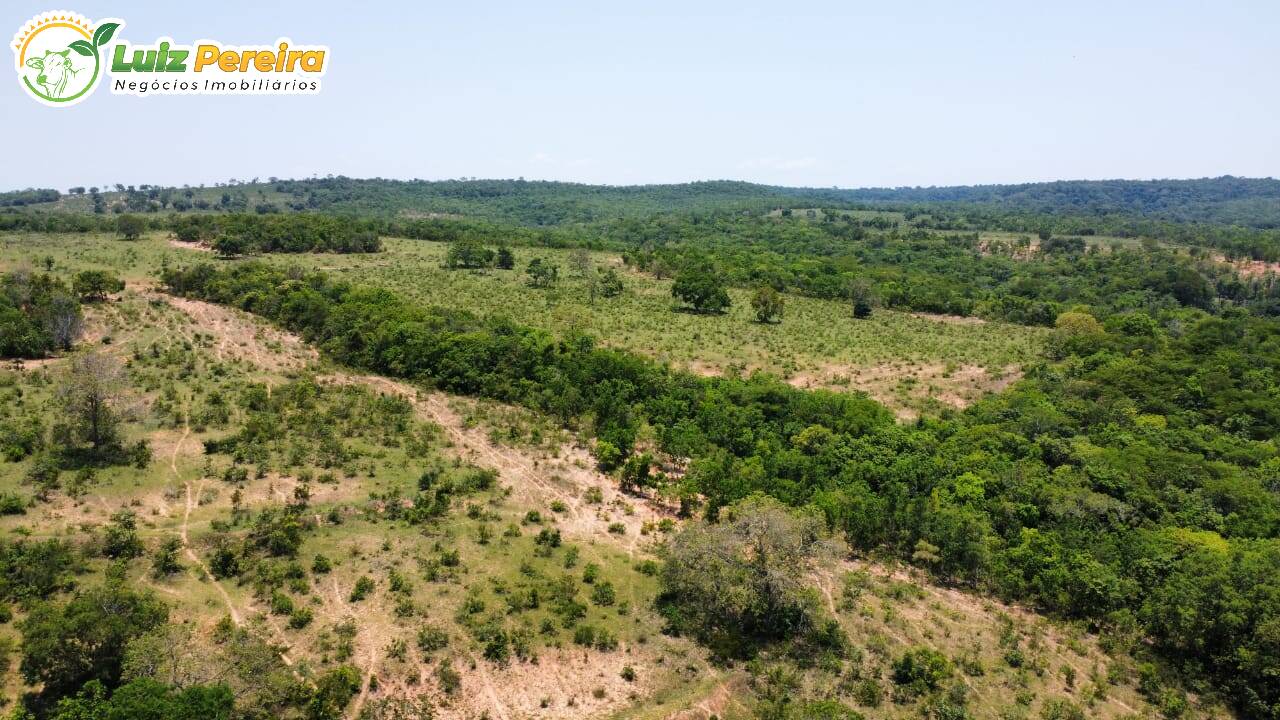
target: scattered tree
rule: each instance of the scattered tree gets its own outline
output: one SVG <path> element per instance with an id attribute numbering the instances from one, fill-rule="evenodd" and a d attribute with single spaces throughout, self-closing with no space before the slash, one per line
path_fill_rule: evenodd
<path id="1" fill-rule="evenodd" d="M 82 302 L 104 301 L 109 294 L 122 291 L 126 284 L 117 277 L 109 272 L 98 270 L 87 270 L 76 273 L 71 286 Z"/>
<path id="2" fill-rule="evenodd" d="M 555 284 L 558 278 L 559 271 L 557 266 L 548 262 L 544 262 L 542 258 L 534 258 L 530 262 L 525 273 L 529 276 L 528 284 L 532 287 L 539 288 L 548 288 Z"/>
<path id="3" fill-rule="evenodd" d="M 676 275 L 671 290 L 672 295 L 699 313 L 721 313 L 730 306 L 731 302 L 723 281 L 709 262 L 692 262 L 685 265 Z"/>
<path id="4" fill-rule="evenodd" d="M 752 297 L 751 303 L 758 321 L 765 324 L 777 321 L 782 318 L 784 307 L 784 298 L 773 286 L 765 285 L 760 287 Z"/>
<path id="5" fill-rule="evenodd" d="M 146 229 L 147 225 L 146 220 L 139 216 L 131 214 L 123 214 L 118 217 L 116 222 L 117 230 L 125 240 L 137 240 Z"/>

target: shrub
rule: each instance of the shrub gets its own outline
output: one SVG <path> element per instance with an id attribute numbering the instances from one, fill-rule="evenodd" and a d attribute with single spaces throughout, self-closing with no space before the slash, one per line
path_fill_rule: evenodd
<path id="1" fill-rule="evenodd" d="M 447 647 L 449 643 L 449 635 L 444 630 L 432 625 L 426 625 L 419 629 L 417 636 L 417 644 L 419 648 L 424 654 L 438 651 Z"/>
<path id="2" fill-rule="evenodd" d="M 369 593 L 373 591 L 375 584 L 373 580 L 366 576 L 362 576 L 357 579 L 349 598 L 350 602 L 357 602 L 361 601 L 367 597 Z"/>
<path id="3" fill-rule="evenodd" d="M 616 593 L 612 583 L 606 581 L 596 585 L 593 589 L 591 595 L 592 602 L 600 606 L 612 606 L 616 600 Z"/>
<path id="4" fill-rule="evenodd" d="M 293 629 L 301 629 L 307 627 L 313 620 L 313 613 L 311 609 L 303 607 L 299 607 L 294 609 L 289 618 L 289 627 Z"/>
<path id="5" fill-rule="evenodd" d="M 893 664 L 892 673 L 893 682 L 913 694 L 921 694 L 936 690 L 940 687 L 942 682 L 952 675 L 952 666 L 946 657 L 939 652 L 930 648 L 918 647 L 909 650 Z"/>

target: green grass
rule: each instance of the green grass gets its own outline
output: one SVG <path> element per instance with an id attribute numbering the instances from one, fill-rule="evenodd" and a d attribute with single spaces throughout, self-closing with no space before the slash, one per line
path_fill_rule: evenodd
<path id="1" fill-rule="evenodd" d="M 618 267 L 626 289 L 619 297 L 590 300 L 586 282 L 571 269 L 570 250 L 516 248 L 516 270 L 449 270 L 442 268 L 446 245 L 424 241 L 387 239 L 385 253 L 370 255 L 274 255 L 263 258 L 268 262 L 322 269 L 355 283 L 386 288 L 426 304 L 470 310 L 484 316 L 501 316 L 560 335 L 581 330 L 598 338 L 602 344 L 639 353 L 704 374 L 763 370 L 800 385 L 866 391 L 905 417 L 971 402 L 983 393 L 1003 386 L 1017 368 L 1038 358 L 1046 330 L 1003 323 L 961 322 L 880 309 L 869 320 L 855 320 L 845 303 L 788 295 L 783 322 L 765 326 L 755 321 L 748 290 L 730 289 L 733 306 L 723 315 L 701 315 L 678 311 L 670 292 L 670 281 L 624 270 L 616 253 L 593 253 L 596 267 Z M 107 268 L 134 282 L 153 282 L 163 261 L 173 264 L 214 259 L 209 254 L 172 247 L 157 234 L 133 243 L 102 235 L 17 234 L 0 235 L 0 267 L 39 266 L 43 257 L 52 257 L 57 269 Z M 562 272 L 559 284 L 549 290 L 528 287 L 523 269 L 534 256 L 557 264 Z"/>
<path id="2" fill-rule="evenodd" d="M 708 373 L 763 370 L 798 383 L 872 389 L 879 383 L 886 392 L 876 395 L 896 405 L 890 389 L 902 378 L 917 374 L 929 377 L 946 391 L 948 369 L 974 365 L 995 373 L 1036 359 L 1045 330 L 1001 323 L 958 323 L 893 311 L 878 310 L 870 320 L 856 320 L 844 303 L 788 295 L 784 321 L 766 326 L 755 321 L 748 290 L 732 289 L 733 306 L 723 315 L 702 315 L 676 311 L 669 280 L 623 271 L 625 293 L 615 298 L 598 298 L 592 305 L 585 281 L 569 268 L 571 251 L 516 248 L 517 270 L 446 270 L 442 266 L 446 246 L 437 243 L 389 239 L 386 253 L 368 256 L 343 255 L 271 256 L 270 262 L 322 268 L 352 282 L 383 287 L 428 304 L 468 309 L 486 316 L 503 316 L 562 335 L 576 330 L 590 333 L 606 345 L 641 353 L 674 365 Z M 528 288 L 523 268 L 535 256 L 561 266 L 560 285 L 548 290 Z M 609 253 L 594 253 L 593 260 L 598 267 L 622 267 L 619 256 Z"/>

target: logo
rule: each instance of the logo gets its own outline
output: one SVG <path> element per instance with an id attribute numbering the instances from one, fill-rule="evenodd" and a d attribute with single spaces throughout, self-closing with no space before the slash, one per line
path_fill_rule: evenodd
<path id="1" fill-rule="evenodd" d="M 59 108 L 74 105 L 89 96 L 105 77 L 113 94 L 143 97 L 150 95 L 289 95 L 318 93 L 328 64 L 329 48 L 322 45 L 296 45 L 288 38 L 279 38 L 271 45 L 227 45 L 203 38 L 187 46 L 164 36 L 152 42 L 136 44 L 115 37 L 125 22 L 114 18 L 93 22 L 76 12 L 50 11 L 30 19 L 14 36 L 13 45 L 19 82 L 26 92 L 43 104 Z"/>
<path id="2" fill-rule="evenodd" d="M 58 107 L 74 105 L 91 94 L 105 73 L 105 47 L 124 22 L 116 19 L 102 20 L 95 24 L 77 13 L 65 11 L 50 11 L 34 17 L 22 26 L 14 36 L 13 45 L 20 85 L 36 100 L 46 105 Z"/>

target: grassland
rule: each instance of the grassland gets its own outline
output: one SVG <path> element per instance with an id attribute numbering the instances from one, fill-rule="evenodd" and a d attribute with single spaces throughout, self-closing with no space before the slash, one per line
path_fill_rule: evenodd
<path id="1" fill-rule="evenodd" d="M 394 239 L 386 241 L 387 253 L 370 256 L 311 256 L 269 259 L 281 263 L 298 262 L 324 269 L 356 283 L 383 287 L 429 304 L 470 309 L 483 315 L 510 317 L 517 322 L 562 334 L 575 331 L 591 333 L 606 345 L 643 353 L 659 360 L 706 374 L 764 370 L 800 386 L 864 390 L 906 416 L 945 405 L 962 406 L 1016 378 L 1019 368 L 1037 357 L 1045 331 L 1021 326 L 879 310 L 870 320 L 856 320 L 842 303 L 788 295 L 784 321 L 766 326 L 755 321 L 748 290 L 730 289 L 733 306 L 723 315 L 701 315 L 675 311 L 669 281 L 625 270 L 617 254 L 594 253 L 594 266 L 620 269 L 625 289 L 620 297 L 591 300 L 587 282 L 571 269 L 571 251 L 517 248 L 517 270 L 453 271 L 443 268 L 445 245 Z M 522 268 L 535 257 L 561 268 L 561 282 L 548 290 L 529 288 Z"/>
<path id="2" fill-rule="evenodd" d="M 904 417 L 967 405 L 985 393 L 1002 388 L 1020 375 L 1020 367 L 1037 359 L 1046 331 L 1025 326 L 881 310 L 868 320 L 856 320 L 842 303 L 789 295 L 782 323 L 766 325 L 755 322 L 747 290 L 731 289 L 733 307 L 723 315 L 701 315 L 675 311 L 669 281 L 625 270 L 618 254 L 593 253 L 594 265 L 620 269 L 625 289 L 620 297 L 591 300 L 586 281 L 571 269 L 570 250 L 516 248 L 516 270 L 452 271 L 443 267 L 445 245 L 423 241 L 387 239 L 386 252 L 372 255 L 314 255 L 266 256 L 266 261 L 324 269 L 352 282 L 386 288 L 427 304 L 467 309 L 485 316 L 503 316 L 562 335 L 576 330 L 590 333 L 606 345 L 630 350 L 704 374 L 771 372 L 798 386 L 866 391 Z M 0 235 L 0 262 L 38 265 L 46 255 L 69 270 L 103 266 L 137 281 L 153 279 L 162 262 L 181 263 L 210 257 L 193 250 L 173 247 L 158 235 L 127 244 L 106 236 Z M 522 268 L 535 256 L 560 266 L 562 280 L 551 289 L 529 288 Z"/>

